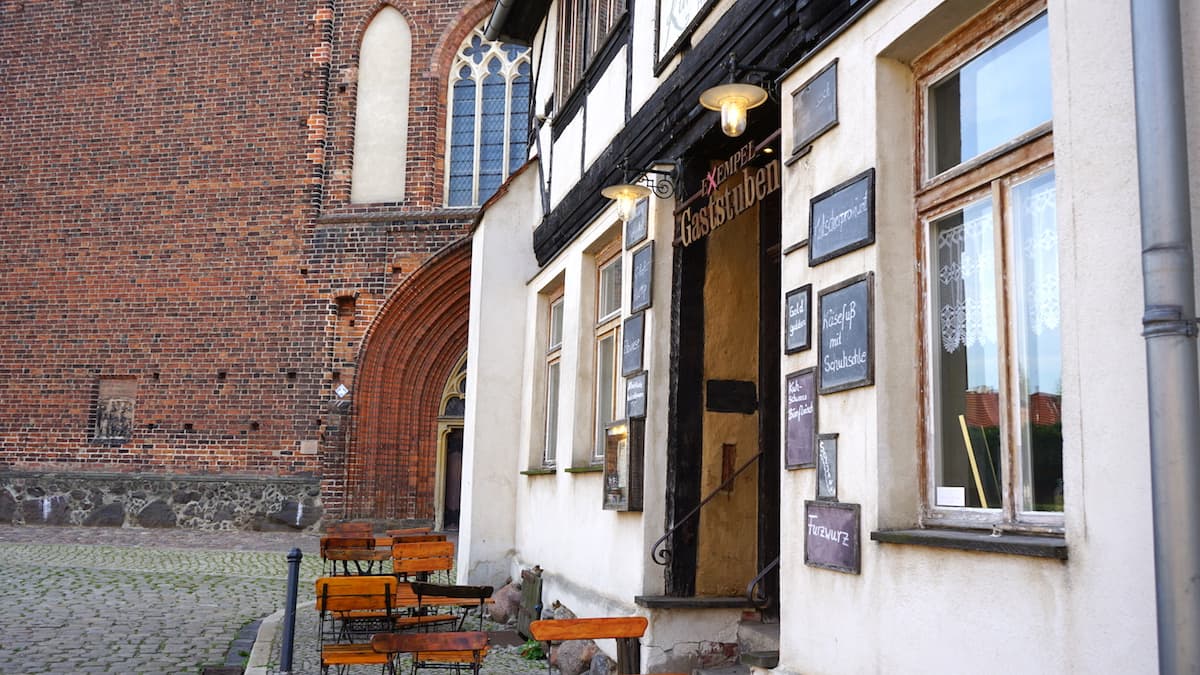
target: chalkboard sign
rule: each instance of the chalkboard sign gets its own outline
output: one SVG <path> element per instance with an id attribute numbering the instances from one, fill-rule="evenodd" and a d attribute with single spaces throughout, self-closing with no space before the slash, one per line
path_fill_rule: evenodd
<path id="1" fill-rule="evenodd" d="M 643 198 L 636 203 L 632 217 L 625 223 L 625 248 L 628 250 L 648 237 L 648 198 Z"/>
<path id="2" fill-rule="evenodd" d="M 634 374 L 643 369 L 644 313 L 638 313 L 626 319 L 623 325 L 622 346 L 622 375 L 629 376 Z"/>
<path id="3" fill-rule="evenodd" d="M 626 416 L 629 418 L 643 418 L 646 414 L 647 373 L 643 371 L 627 379 L 626 386 Z"/>
<path id="4" fill-rule="evenodd" d="M 817 476 L 816 499 L 821 500 L 837 501 L 837 451 L 838 433 L 818 434 L 817 439 Z"/>
<path id="5" fill-rule="evenodd" d="M 633 267 L 631 289 L 631 312 L 637 312 L 650 307 L 652 302 L 653 242 L 652 241 L 633 254 Z"/>
<path id="6" fill-rule="evenodd" d="M 811 283 L 789 292 L 785 295 L 784 339 L 785 353 L 793 353 L 809 349 L 811 345 L 811 324 L 810 320 L 811 294 Z"/>
<path id="7" fill-rule="evenodd" d="M 856 574 L 860 573 L 861 556 L 860 505 L 825 501 L 805 501 L 805 550 L 804 557 L 806 565 Z"/>
<path id="8" fill-rule="evenodd" d="M 819 319 L 818 355 L 819 373 L 819 393 L 826 394 L 872 384 L 874 376 L 872 315 L 873 293 L 873 272 L 851 278 L 819 293 L 818 313 Z"/>
<path id="9" fill-rule="evenodd" d="M 815 446 L 817 423 L 817 398 L 815 367 L 788 374 L 785 381 L 785 469 L 812 468 L 815 463 Z"/>
<path id="10" fill-rule="evenodd" d="M 837 96 L 837 59 L 828 65 L 792 93 L 793 141 L 793 155 L 802 154 L 815 139 L 838 123 Z"/>
<path id="11" fill-rule="evenodd" d="M 874 206 L 874 169 L 870 169 L 811 199 L 809 214 L 809 265 L 813 266 L 874 242 L 875 237 Z"/>

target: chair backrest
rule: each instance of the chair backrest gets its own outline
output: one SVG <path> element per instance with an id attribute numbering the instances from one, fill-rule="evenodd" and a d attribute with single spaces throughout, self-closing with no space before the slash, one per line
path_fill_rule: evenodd
<path id="1" fill-rule="evenodd" d="M 333 549 L 375 549 L 375 539 L 369 536 L 363 537 L 325 536 L 320 539 L 320 555 L 324 558 L 327 551 Z"/>
<path id="2" fill-rule="evenodd" d="M 480 631 L 461 632 L 399 633 L 381 633 L 374 635 L 371 641 L 372 646 L 376 651 L 390 654 L 403 653 L 444 652 L 455 652 L 460 651 L 481 652 L 487 647 L 488 633 Z"/>
<path id="3" fill-rule="evenodd" d="M 549 643 L 573 640 L 617 639 L 617 672 L 623 675 L 640 672 L 640 639 L 644 634 L 649 621 L 640 615 L 631 617 L 610 617 L 542 620 L 534 621 L 530 624 L 531 635 L 536 639 Z"/>
<path id="4" fill-rule="evenodd" d="M 397 536 L 421 534 L 429 534 L 433 529 L 429 527 L 414 527 L 412 528 L 407 528 L 391 529 L 385 530 L 385 534 L 393 537 Z"/>
<path id="5" fill-rule="evenodd" d="M 320 612 L 384 611 L 390 615 L 393 607 L 397 588 L 397 581 L 391 576 L 358 575 L 354 576 L 343 576 L 321 577 L 316 580 L 316 608 Z"/>
<path id="6" fill-rule="evenodd" d="M 534 638 L 543 641 L 558 641 L 582 639 L 598 639 L 639 638 L 643 636 L 648 625 L 648 619 L 640 616 L 626 617 L 585 618 L 540 620 L 532 622 L 530 626 L 531 633 Z"/>
<path id="7" fill-rule="evenodd" d="M 492 586 L 453 585 L 422 582 L 412 582 L 411 587 L 417 595 L 418 599 L 430 596 L 477 600 L 481 602 L 490 597 L 495 590 Z"/>
<path id="8" fill-rule="evenodd" d="M 326 534 L 330 536 L 361 537 L 369 537 L 373 536 L 373 528 L 371 523 L 360 521 L 350 521 L 330 524 L 326 529 Z"/>
<path id="9" fill-rule="evenodd" d="M 404 575 L 443 571 L 448 571 L 453 567 L 454 559 L 454 542 L 394 542 L 392 549 L 393 572 L 398 575 Z"/>
<path id="10" fill-rule="evenodd" d="M 421 533 L 415 533 L 413 534 L 408 534 L 390 535 L 394 543 L 443 542 L 447 541 L 447 535 L 443 534 Z"/>

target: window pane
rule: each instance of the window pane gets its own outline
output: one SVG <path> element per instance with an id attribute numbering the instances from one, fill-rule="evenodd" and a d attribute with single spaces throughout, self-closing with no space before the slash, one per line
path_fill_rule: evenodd
<path id="1" fill-rule="evenodd" d="M 601 269 L 599 282 L 600 288 L 599 293 L 598 320 L 603 320 L 608 318 L 619 311 L 621 307 L 621 292 L 622 270 L 621 256 L 619 254 L 614 260 Z"/>
<path id="2" fill-rule="evenodd" d="M 935 311 L 938 347 L 935 352 L 937 455 L 935 459 L 937 506 L 1001 507 L 1000 365 L 998 352 L 996 266 L 992 201 L 986 198 L 933 223 Z"/>
<path id="3" fill-rule="evenodd" d="M 959 70 L 930 89 L 931 125 L 934 138 L 934 174 L 939 173 L 1001 145 L 1051 119 L 1051 92 L 1047 19 L 1043 14 L 972 60 Z"/>
<path id="4" fill-rule="evenodd" d="M 530 66 L 526 61 L 518 65 L 518 76 L 513 80 L 510 107 L 509 173 L 516 171 L 527 159 L 527 147 L 529 132 L 528 112 L 530 88 Z"/>
<path id="5" fill-rule="evenodd" d="M 450 170 L 448 202 L 450 206 L 473 205 L 475 122 L 475 83 L 472 79 L 469 67 L 463 67 L 460 73 L 461 79 L 453 85 L 453 100 L 450 147 Z"/>
<path id="6" fill-rule="evenodd" d="M 506 108 L 506 94 L 507 84 L 504 76 L 499 73 L 502 64 L 498 57 L 488 62 L 489 75 L 483 79 L 481 103 L 480 167 L 479 178 L 479 203 L 486 201 L 499 186 L 503 179 L 504 163 Z"/>
<path id="7" fill-rule="evenodd" d="M 550 315 L 550 323 L 549 350 L 560 349 L 562 341 L 562 318 L 563 302 L 561 299 L 551 304 Z"/>
<path id="8" fill-rule="evenodd" d="M 1015 244 L 1013 249 L 1017 327 L 1019 400 L 1021 416 L 1022 509 L 1029 511 L 1063 511 L 1063 497 L 1061 398 L 1062 390 L 1062 370 L 1055 192 L 1054 173 L 1048 172 L 1018 185 L 1012 189 L 1012 228 Z"/>
<path id="9" fill-rule="evenodd" d="M 596 379 L 597 384 L 595 416 L 596 430 L 595 456 L 603 458 L 605 449 L 605 428 L 614 418 L 616 363 L 617 347 L 616 332 L 612 332 L 598 339 L 597 348 Z"/>
<path id="10" fill-rule="evenodd" d="M 546 426 L 546 435 L 543 462 L 545 466 L 554 466 L 556 459 L 557 436 L 558 422 L 560 365 L 558 361 L 548 364 L 547 375 Z"/>

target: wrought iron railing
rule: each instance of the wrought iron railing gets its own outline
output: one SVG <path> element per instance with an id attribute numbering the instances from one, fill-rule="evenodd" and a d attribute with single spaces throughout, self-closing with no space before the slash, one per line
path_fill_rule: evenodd
<path id="1" fill-rule="evenodd" d="M 651 558 L 657 564 L 666 566 L 671 558 L 670 548 L 663 546 L 680 527 L 689 522 L 695 515 L 699 513 L 702 507 L 709 502 L 720 492 L 732 484 L 737 477 L 764 455 L 760 452 L 750 458 L 706 497 L 694 508 L 681 518 L 654 543 L 651 550 Z"/>

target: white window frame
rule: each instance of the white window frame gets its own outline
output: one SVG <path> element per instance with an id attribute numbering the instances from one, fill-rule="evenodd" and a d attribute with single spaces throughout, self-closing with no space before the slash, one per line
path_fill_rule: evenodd
<path id="1" fill-rule="evenodd" d="M 564 298 L 561 291 L 554 297 L 550 298 L 548 310 L 547 347 L 545 358 L 545 413 L 543 423 L 545 435 L 541 463 L 544 468 L 556 467 L 558 454 L 558 435 L 560 415 L 561 387 L 562 382 L 561 369 L 563 317 Z M 557 336 L 555 335 L 556 315 L 558 319 L 557 324 Z"/>
<path id="2" fill-rule="evenodd" d="M 596 256 L 596 313 L 593 380 L 594 384 L 592 414 L 593 427 L 592 446 L 589 459 L 592 464 L 603 463 L 606 443 L 606 426 L 621 417 L 623 402 L 623 379 L 621 375 L 621 320 L 623 311 L 624 267 L 619 236 Z M 601 378 L 602 359 L 601 350 L 603 342 L 610 339 L 614 342 L 610 366 L 612 370 L 610 383 L 611 419 L 602 419 L 600 406 L 602 397 Z M 603 314 L 602 300 L 605 296 L 605 272 L 612 270 L 614 265 L 619 266 L 615 307 Z"/>
<path id="3" fill-rule="evenodd" d="M 1051 533 L 1063 532 L 1064 512 L 1033 512 L 1020 509 L 1023 476 L 1018 455 L 1021 413 L 1017 388 L 1019 361 L 1016 351 L 1019 321 L 1012 278 L 1015 265 L 1009 195 L 1013 187 L 1054 168 L 1052 121 L 1044 124 L 933 176 L 932 145 L 933 132 L 928 91 L 933 86 L 1045 12 L 1045 0 L 1016 0 L 995 5 L 914 62 L 918 118 L 916 211 L 920 246 L 920 356 L 924 381 L 921 416 L 922 428 L 921 523 Z M 938 351 L 940 347 L 939 315 L 935 303 L 937 280 L 933 225 L 940 219 L 986 197 L 991 197 L 998 308 L 997 354 L 1000 366 L 1001 504 L 998 508 L 947 507 L 936 504 L 938 448 Z M 987 21 L 1001 12 L 1009 13 L 1005 22 Z"/>

